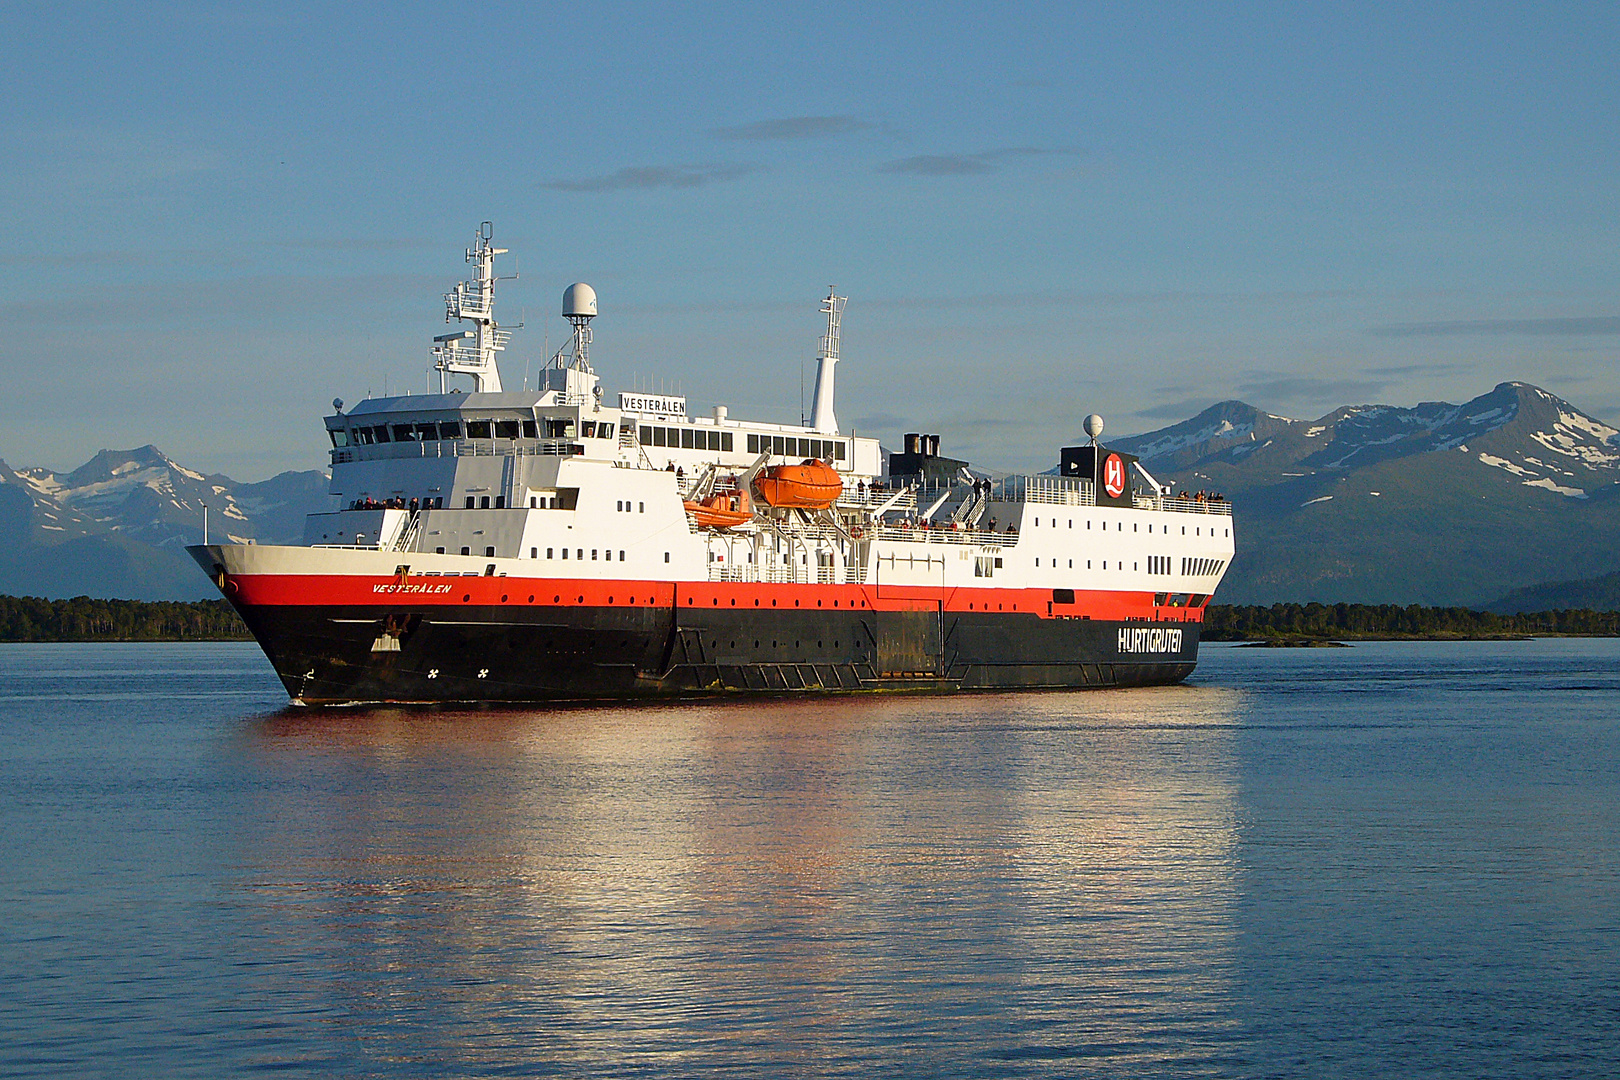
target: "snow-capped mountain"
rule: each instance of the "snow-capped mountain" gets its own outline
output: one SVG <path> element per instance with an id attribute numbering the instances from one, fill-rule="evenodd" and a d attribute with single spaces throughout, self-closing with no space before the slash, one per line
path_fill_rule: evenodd
<path id="1" fill-rule="evenodd" d="M 16 470 L 0 462 L 0 593 L 68 596 L 86 593 L 142 599 L 190 598 L 211 595 L 207 581 L 200 582 L 184 547 L 202 539 L 202 505 L 207 502 L 211 537 L 268 543 L 297 542 L 305 514 L 330 507 L 326 476 L 319 472 L 288 472 L 259 483 L 240 483 L 222 475 L 207 475 L 180 465 L 151 445 L 134 450 L 102 451 L 81 467 L 63 475 L 38 466 Z"/>
<path id="2" fill-rule="evenodd" d="M 1238 553 L 1222 593 L 1231 602 L 1298 600 L 1478 604 L 1540 582 L 1604 574 L 1620 567 L 1620 432 L 1538 387 L 1510 381 L 1462 405 L 1433 401 L 1408 408 L 1385 405 L 1344 406 L 1312 422 L 1271 416 L 1239 401 L 1223 402 L 1174 427 L 1113 441 L 1115 448 L 1139 455 L 1157 480 L 1180 489 L 1218 491 L 1234 499 L 1239 520 Z"/>
<path id="3" fill-rule="evenodd" d="M 1429 401 L 1408 409 L 1386 405 L 1344 406 L 1315 421 L 1301 421 L 1265 414 L 1239 401 L 1223 402 L 1172 428 L 1115 441 L 1115 447 L 1140 456 L 1148 467 L 1209 478 L 1209 469 L 1219 470 L 1230 485 L 1239 488 L 1326 473 L 1334 475 L 1417 454 L 1457 450 L 1479 466 L 1504 471 L 1524 486 L 1578 499 L 1620 480 L 1620 432 L 1547 392 L 1524 383 L 1505 383 L 1463 405 Z"/>

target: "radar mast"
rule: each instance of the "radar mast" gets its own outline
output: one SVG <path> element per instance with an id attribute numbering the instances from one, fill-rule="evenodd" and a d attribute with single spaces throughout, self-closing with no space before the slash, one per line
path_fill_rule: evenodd
<path id="1" fill-rule="evenodd" d="M 493 269 L 494 256 L 507 253 L 507 249 L 492 247 L 492 222 L 484 221 L 480 225 L 474 246 L 467 249 L 466 261 L 476 264 L 472 280 L 458 283 L 452 292 L 445 294 L 446 322 L 456 319 L 471 323 L 473 328 L 434 337 L 435 369 L 440 373 L 440 393 L 445 392 L 445 374 L 470 374 L 474 379 L 474 393 L 500 393 L 502 388 L 495 354 L 504 351 L 512 332 L 499 326 L 493 316 L 494 283 L 498 280 Z M 516 273 L 505 280 L 516 279 Z"/>

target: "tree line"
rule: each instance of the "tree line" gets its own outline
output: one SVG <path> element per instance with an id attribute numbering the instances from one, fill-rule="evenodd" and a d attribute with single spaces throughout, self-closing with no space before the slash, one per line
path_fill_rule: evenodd
<path id="1" fill-rule="evenodd" d="M 1620 636 L 1620 611 L 1564 610 L 1504 615 L 1458 607 L 1344 604 L 1278 604 L 1267 606 L 1213 605 L 1207 609 L 1202 637 L 1207 640 L 1261 640 L 1295 638 L 1404 639 L 1515 637 L 1557 635 L 1586 636 Z M 165 641 L 249 640 L 251 636 L 231 605 L 220 599 L 186 602 L 95 599 L 83 596 L 65 600 L 0 596 L 0 642 Z"/>
<path id="2" fill-rule="evenodd" d="M 1269 606 L 1213 605 L 1207 609 L 1202 639 L 1209 640 L 1262 640 L 1292 638 L 1386 639 L 1493 638 L 1559 635 L 1578 636 L 1620 636 L 1620 612 L 1571 609 L 1518 614 L 1499 614 L 1460 607 L 1427 607 L 1419 605 L 1311 604 L 1280 603 Z"/>
<path id="3" fill-rule="evenodd" d="M 81 597 L 58 600 L 30 597 L 0 596 L 0 642 L 166 641 L 248 640 L 252 637 L 236 612 L 222 599 L 181 602 L 168 601 L 152 602 Z"/>

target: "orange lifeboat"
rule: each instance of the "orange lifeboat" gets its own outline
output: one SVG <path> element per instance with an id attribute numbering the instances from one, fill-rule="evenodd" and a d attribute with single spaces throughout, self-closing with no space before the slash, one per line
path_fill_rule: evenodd
<path id="1" fill-rule="evenodd" d="M 774 507 L 817 509 L 831 507 L 842 491 L 842 482 L 835 470 L 824 461 L 809 459 L 798 465 L 779 465 L 768 468 L 754 482 L 763 501 Z"/>
<path id="2" fill-rule="evenodd" d="M 731 528 L 749 521 L 753 515 L 747 506 L 745 497 L 738 493 L 712 495 L 700 502 L 686 501 L 682 504 L 700 527 L 715 528 Z"/>

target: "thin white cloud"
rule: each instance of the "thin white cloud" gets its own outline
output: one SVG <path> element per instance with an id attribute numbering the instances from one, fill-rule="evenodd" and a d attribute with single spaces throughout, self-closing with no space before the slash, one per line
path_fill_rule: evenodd
<path id="1" fill-rule="evenodd" d="M 545 189 L 572 192 L 606 192 L 622 190 L 645 190 L 662 188 L 683 189 L 736 179 L 759 171 L 759 166 L 739 164 L 708 164 L 675 166 L 638 166 L 626 167 L 609 174 L 573 180 L 557 179 L 540 184 Z"/>
<path id="2" fill-rule="evenodd" d="M 877 125 L 850 115 L 832 115 L 828 116 L 801 116 L 771 119 L 738 126 L 717 128 L 711 133 L 718 138 L 737 141 L 773 141 L 828 137 L 870 130 Z"/>
<path id="3" fill-rule="evenodd" d="M 976 153 L 960 154 L 929 154 L 907 157 L 878 166 L 877 171 L 884 173 L 930 176 L 951 176 L 982 175 L 1000 171 L 1008 161 L 1021 158 L 1052 155 L 1073 155 L 1079 152 L 1071 149 L 1049 149 L 1025 146 L 1001 148 Z"/>

